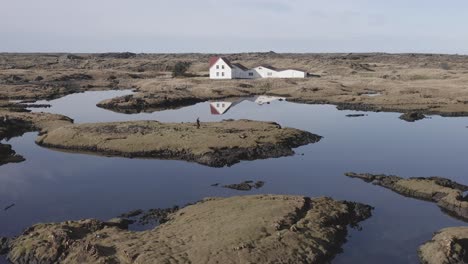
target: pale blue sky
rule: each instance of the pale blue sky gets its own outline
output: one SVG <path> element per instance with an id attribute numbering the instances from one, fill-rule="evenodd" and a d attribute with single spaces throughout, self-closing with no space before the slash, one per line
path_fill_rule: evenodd
<path id="1" fill-rule="evenodd" d="M 468 0 L 462 0 L 246 0 L 232 0 L 228 1 L 212 0 L 0 0 L 0 52 L 94 52 L 117 51 L 148 52 L 222 52 L 273 51 L 282 52 L 420 52 L 468 54 Z"/>

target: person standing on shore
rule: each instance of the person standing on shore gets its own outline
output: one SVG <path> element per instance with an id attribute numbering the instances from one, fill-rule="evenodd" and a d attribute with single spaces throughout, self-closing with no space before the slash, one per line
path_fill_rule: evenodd
<path id="1" fill-rule="evenodd" d="M 200 129 L 200 121 L 199 116 L 196 121 L 197 129 Z"/>

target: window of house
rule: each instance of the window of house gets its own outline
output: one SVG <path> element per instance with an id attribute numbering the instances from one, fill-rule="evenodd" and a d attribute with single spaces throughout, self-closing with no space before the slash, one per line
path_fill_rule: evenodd
<path id="1" fill-rule="evenodd" d="M 253 76 L 253 73 L 251 72 L 250 71 L 249 76 Z"/>
<path id="2" fill-rule="evenodd" d="M 222 69 L 225 69 L 224 65 L 222 65 Z"/>
<path id="3" fill-rule="evenodd" d="M 223 102 L 222 107 L 225 107 L 225 104 Z"/>
<path id="4" fill-rule="evenodd" d="M 219 76 L 219 72 L 216 72 L 216 76 Z"/>
<path id="5" fill-rule="evenodd" d="M 219 65 L 216 65 L 216 69 L 219 69 Z"/>
<path id="6" fill-rule="evenodd" d="M 272 72 L 268 72 L 267 76 L 268 74 L 268 76 L 272 76 Z"/>
<path id="7" fill-rule="evenodd" d="M 224 72 L 222 72 L 222 76 L 225 76 Z"/>
<path id="8" fill-rule="evenodd" d="M 221 104 L 217 103 L 217 107 L 221 106 L 219 105 Z"/>

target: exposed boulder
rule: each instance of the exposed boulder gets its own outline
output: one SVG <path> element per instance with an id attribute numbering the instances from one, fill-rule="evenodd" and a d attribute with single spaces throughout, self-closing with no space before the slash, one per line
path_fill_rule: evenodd
<path id="1" fill-rule="evenodd" d="M 405 121 L 409 122 L 413 122 L 427 118 L 426 117 L 425 115 L 419 112 L 410 112 L 402 114 L 399 118 Z"/>
<path id="2" fill-rule="evenodd" d="M 254 182 L 249 180 L 250 181 L 245 181 L 241 183 L 235 184 L 231 184 L 225 185 L 222 187 L 226 188 L 243 191 L 249 191 L 255 188 L 256 189 L 258 189 L 264 186 L 265 182 L 261 181 Z"/>
<path id="3" fill-rule="evenodd" d="M 346 117 L 362 117 L 367 116 L 367 114 L 347 114 Z"/>
<path id="4" fill-rule="evenodd" d="M 16 154 L 16 153 L 11 147 L 11 145 L 5 144 L 0 144 L 0 165 L 6 164 L 9 163 L 17 163 L 21 162 L 25 160 L 21 155 Z"/>

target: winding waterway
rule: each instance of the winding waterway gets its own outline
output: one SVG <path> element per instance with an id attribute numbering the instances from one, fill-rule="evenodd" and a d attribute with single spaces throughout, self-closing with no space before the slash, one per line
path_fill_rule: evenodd
<path id="1" fill-rule="evenodd" d="M 37 133 L 29 133 L 9 141 L 17 153 L 25 157 L 25 162 L 0 166 L 0 208 L 16 204 L 7 210 L 0 212 L 0 236 L 16 236 L 25 228 L 35 223 L 88 218 L 96 218 L 106 220 L 133 209 L 144 209 L 182 205 L 210 196 L 227 196 L 263 193 L 307 195 L 312 197 L 325 196 L 370 204 L 375 207 L 373 216 L 361 224 L 362 231 L 352 230 L 343 251 L 332 263 L 418 263 L 417 248 L 431 237 L 434 232 L 444 227 L 468 225 L 463 222 L 446 215 L 434 204 L 401 196 L 388 190 L 346 177 L 342 174 L 349 171 L 394 174 L 404 177 L 423 176 L 441 176 L 467 184 L 468 130 L 468 118 L 444 118 L 436 116 L 413 123 L 408 123 L 398 119 L 398 113 L 369 113 L 363 117 L 345 117 L 360 112 L 338 111 L 333 105 L 308 105 L 277 101 L 260 105 L 251 100 L 241 101 L 222 115 L 213 115 L 209 103 L 201 103 L 175 110 L 127 115 L 96 108 L 95 104 L 104 99 L 131 93 L 130 91 L 110 91 L 104 92 L 90 92 L 71 95 L 50 102 L 51 108 L 33 110 L 64 114 L 74 119 L 76 123 L 135 120 L 156 120 L 164 122 L 193 122 L 199 117 L 202 122 L 217 121 L 224 119 L 247 119 L 277 122 L 282 125 L 309 131 L 324 137 L 320 142 L 295 149 L 298 155 L 282 158 L 242 162 L 231 167 L 213 168 L 182 161 L 115 158 L 59 152 L 39 147 L 34 142 Z M 210 186 L 215 183 L 227 184 L 240 182 L 245 180 L 261 180 L 267 182 L 263 188 L 249 192 L 243 192 Z"/>

